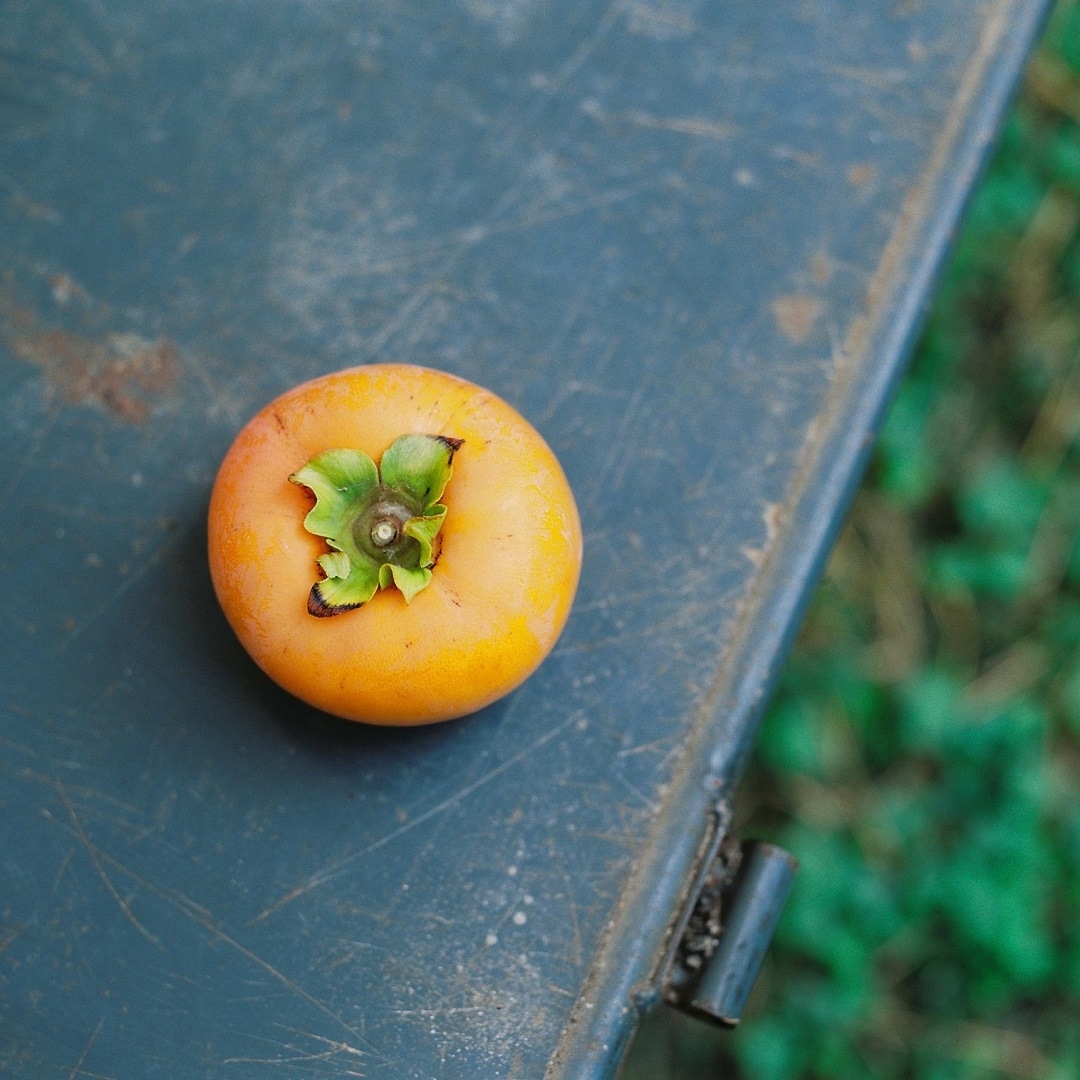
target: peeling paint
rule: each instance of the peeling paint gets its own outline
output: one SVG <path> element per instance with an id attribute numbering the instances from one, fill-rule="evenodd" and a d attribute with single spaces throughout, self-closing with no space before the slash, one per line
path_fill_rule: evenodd
<path id="1" fill-rule="evenodd" d="M 8 287 L 0 297 L 0 334 L 13 356 L 40 369 L 51 394 L 67 405 L 98 405 L 126 424 L 143 425 L 149 420 L 160 398 L 178 382 L 181 364 L 180 352 L 175 343 L 163 336 L 153 341 L 133 332 L 108 332 L 96 338 L 61 326 L 44 323 L 33 309 L 15 303 Z M 86 304 L 89 295 L 68 274 L 52 274 L 49 281 L 54 301 L 65 306 L 76 300 Z"/>
<path id="2" fill-rule="evenodd" d="M 861 163 L 856 163 L 849 166 L 846 173 L 848 181 L 853 187 L 861 188 L 873 182 L 876 177 L 876 168 L 872 163 L 866 162 Z"/>
<path id="3" fill-rule="evenodd" d="M 821 251 L 815 254 L 812 259 L 810 273 L 811 282 L 819 286 L 826 286 L 832 279 L 834 270 L 832 262 L 827 252 Z"/>
<path id="4" fill-rule="evenodd" d="M 772 310 L 777 326 L 790 341 L 796 344 L 803 344 L 810 336 L 821 311 L 822 305 L 820 300 L 813 296 L 805 294 L 793 294 L 779 298 L 772 303 Z"/>

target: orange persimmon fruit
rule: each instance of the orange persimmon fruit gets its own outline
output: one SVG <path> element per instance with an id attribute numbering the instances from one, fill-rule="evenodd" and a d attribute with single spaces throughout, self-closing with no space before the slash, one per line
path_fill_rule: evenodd
<path id="1" fill-rule="evenodd" d="M 215 592 L 231 627 L 253 660 L 284 689 L 313 706 L 344 719 L 382 725 L 423 725 L 469 714 L 509 693 L 533 673 L 553 647 L 567 620 L 579 578 L 582 548 L 580 521 L 572 492 L 557 458 L 536 430 L 511 406 L 487 390 L 448 373 L 406 364 L 379 364 L 346 369 L 302 384 L 269 403 L 244 426 L 224 458 L 213 488 L 208 516 L 210 569 Z"/>

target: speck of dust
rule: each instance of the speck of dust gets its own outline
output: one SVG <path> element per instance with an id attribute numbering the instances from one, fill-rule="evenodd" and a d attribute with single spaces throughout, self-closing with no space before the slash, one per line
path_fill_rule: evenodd
<path id="1" fill-rule="evenodd" d="M 524 925 L 527 921 L 527 915 L 522 911 L 518 911 L 513 915 L 512 920 L 515 925 L 520 926 Z"/>
<path id="2" fill-rule="evenodd" d="M 491 947 L 495 946 L 498 942 L 498 938 L 496 934 L 489 932 L 486 936 L 484 942 L 486 946 Z"/>

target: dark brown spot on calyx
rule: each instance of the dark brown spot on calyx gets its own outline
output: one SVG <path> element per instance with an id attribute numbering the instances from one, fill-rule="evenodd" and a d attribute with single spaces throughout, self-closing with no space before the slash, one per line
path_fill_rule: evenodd
<path id="1" fill-rule="evenodd" d="M 466 440 L 449 437 L 442 435 L 437 435 L 436 437 L 449 448 L 451 457 L 457 452 Z"/>
<path id="2" fill-rule="evenodd" d="M 338 605 L 328 604 L 322 597 L 319 587 L 319 583 L 315 583 L 308 594 L 307 609 L 310 615 L 321 618 L 330 617 L 363 606 L 360 604 Z"/>

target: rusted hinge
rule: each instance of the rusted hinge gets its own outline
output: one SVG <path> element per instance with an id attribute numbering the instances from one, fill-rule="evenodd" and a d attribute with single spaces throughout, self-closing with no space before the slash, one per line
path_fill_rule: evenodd
<path id="1" fill-rule="evenodd" d="M 703 877 L 670 967 L 665 990 L 666 1001 L 683 1011 L 725 1026 L 734 1026 L 741 1019 L 749 994 L 760 970 L 788 894 L 797 865 L 795 858 L 776 845 L 759 841 L 741 842 L 727 834 L 722 838 Z"/>

